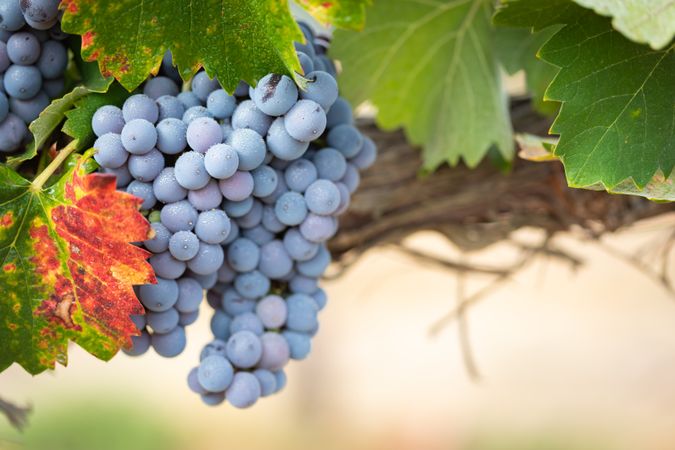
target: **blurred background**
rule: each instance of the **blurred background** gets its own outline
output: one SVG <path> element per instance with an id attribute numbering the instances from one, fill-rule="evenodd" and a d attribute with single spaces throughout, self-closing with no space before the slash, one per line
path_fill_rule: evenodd
<path id="1" fill-rule="evenodd" d="M 201 321 L 188 329 L 188 350 L 176 358 L 167 360 L 150 353 L 136 360 L 121 354 L 109 363 L 100 362 L 71 345 L 69 366 L 33 378 L 15 366 L 0 375 L 0 397 L 33 407 L 28 428 L 20 434 L 0 415 L 0 448 L 5 449 L 260 449 L 544 449 L 674 449 L 675 441 L 675 299 L 658 280 L 614 252 L 659 251 L 671 233 L 675 215 L 665 215 L 603 238 L 599 244 L 586 241 L 572 234 L 556 235 L 553 245 L 583 262 L 577 270 L 564 259 L 541 255 L 466 309 L 467 336 L 479 378 L 472 380 L 464 361 L 456 321 L 438 322 L 456 307 L 458 273 L 428 264 L 395 248 L 383 247 L 369 251 L 338 278 L 324 283 L 330 302 L 321 317 L 321 329 L 308 360 L 291 363 L 287 387 L 281 394 L 263 399 L 250 410 L 237 410 L 226 405 L 210 408 L 187 389 L 185 378 L 190 368 L 197 364 L 199 348 L 210 338 L 208 305 L 203 307 Z M 507 241 L 470 255 L 462 255 L 444 238 L 430 231 L 410 236 L 404 244 L 421 251 L 488 265 L 518 260 L 519 254 Z M 492 281 L 494 276 L 464 275 L 467 297 Z M 523 229 L 514 234 L 511 241 L 536 244 L 543 238 L 537 230 Z"/>

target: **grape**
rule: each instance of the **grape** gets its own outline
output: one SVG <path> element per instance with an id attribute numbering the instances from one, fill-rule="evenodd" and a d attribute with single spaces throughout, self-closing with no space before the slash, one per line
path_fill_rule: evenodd
<path id="1" fill-rule="evenodd" d="M 206 106 L 216 119 L 223 119 L 231 117 L 234 112 L 236 105 L 236 101 L 235 97 L 231 96 L 223 89 L 217 89 L 209 94 L 206 102 Z"/>
<path id="2" fill-rule="evenodd" d="M 370 167 L 374 163 L 377 156 L 377 150 L 375 145 L 373 141 L 368 137 L 364 137 L 363 145 L 361 149 L 357 155 L 353 157 L 350 161 L 355 167 L 359 169 L 364 170 Z"/>
<path id="3" fill-rule="evenodd" d="M 216 78 L 211 79 L 204 71 L 200 71 L 193 77 L 192 82 L 192 92 L 204 103 L 207 99 L 209 94 L 213 91 L 220 88 L 218 81 Z"/>
<path id="4" fill-rule="evenodd" d="M 290 357 L 290 348 L 283 336 L 275 332 L 268 332 L 263 334 L 260 339 L 262 343 L 262 355 L 258 363 L 259 368 L 271 370 L 278 370 L 286 365 Z M 290 319 L 290 308 L 289 310 L 289 321 Z"/>
<path id="5" fill-rule="evenodd" d="M 223 246 L 228 245 L 232 242 L 239 237 L 239 228 L 236 222 L 232 221 L 231 220 L 230 225 L 231 225 L 230 232 L 225 240 L 221 243 Z"/>
<path id="6" fill-rule="evenodd" d="M 158 106 L 158 120 L 160 124 L 163 119 L 172 118 L 182 121 L 182 118 L 185 112 L 185 107 L 176 96 L 169 95 L 162 95 L 155 99 Z"/>
<path id="7" fill-rule="evenodd" d="M 310 141 L 319 137 L 324 131 L 326 127 L 326 114 L 319 104 L 310 100 L 300 100 L 289 110 L 284 119 L 284 126 L 289 135 L 295 139 L 301 141 Z"/>
<path id="8" fill-rule="evenodd" d="M 209 117 L 198 117 L 191 121 L 188 126 L 186 134 L 188 145 L 194 150 L 201 153 L 205 153 L 210 147 L 221 142 L 223 137 L 222 130 L 219 124 L 213 119 Z"/>
<path id="9" fill-rule="evenodd" d="M 267 232 L 278 233 L 285 230 L 286 226 L 281 222 L 278 219 L 275 212 L 274 207 L 267 205 L 263 207 L 262 221 L 262 225 Z"/>
<path id="10" fill-rule="evenodd" d="M 262 344 L 260 338 L 252 332 L 247 330 L 234 332 L 227 341 L 227 358 L 231 361 L 234 366 L 244 369 L 250 368 L 256 365 L 262 354 Z"/>
<path id="11" fill-rule="evenodd" d="M 318 290 L 318 281 L 316 278 L 308 277 L 301 275 L 296 275 L 289 281 L 289 287 L 292 293 L 301 293 L 310 295 Z"/>
<path id="12" fill-rule="evenodd" d="M 20 3 L 21 10 L 26 20 L 30 20 L 32 22 L 42 24 L 54 22 L 58 16 L 58 12 L 59 0 L 22 0 Z"/>
<path id="13" fill-rule="evenodd" d="M 159 222 L 152 222 L 151 225 L 152 230 L 154 233 L 154 237 L 143 242 L 144 246 L 150 251 L 154 253 L 160 253 L 168 250 L 169 240 L 171 236 L 171 232 L 163 225 Z"/>
<path id="14" fill-rule="evenodd" d="M 314 64 L 312 60 L 308 55 L 303 52 L 299 51 L 297 54 L 302 68 L 303 74 L 307 74 L 313 71 L 314 71 Z"/>
<path id="15" fill-rule="evenodd" d="M 354 165 L 348 163 L 346 169 L 345 175 L 342 177 L 341 181 L 347 188 L 350 194 L 355 192 L 360 182 L 360 176 L 358 171 Z"/>
<path id="16" fill-rule="evenodd" d="M 6 116 L 5 120 L 0 123 L 0 151 L 5 152 L 10 152 L 16 150 L 20 145 L 24 137 L 28 131 L 28 129 L 24 121 L 14 114 L 10 113 Z"/>
<path id="17" fill-rule="evenodd" d="M 347 164 L 345 158 L 338 150 L 331 148 L 323 148 L 316 153 L 313 158 L 313 162 L 317 169 L 318 177 L 334 181 L 339 181 L 344 175 L 347 168 Z"/>
<path id="18" fill-rule="evenodd" d="M 209 182 L 211 178 L 205 168 L 204 163 L 204 154 L 194 151 L 182 153 L 175 163 L 175 170 L 174 172 L 176 179 L 180 185 L 187 189 L 193 190 L 205 187 Z"/>
<path id="19" fill-rule="evenodd" d="M 270 241 L 274 239 L 274 234 L 266 229 L 261 225 L 259 225 L 254 227 L 246 229 L 242 232 L 243 237 L 249 239 L 255 243 L 259 246 L 263 245 Z"/>
<path id="20" fill-rule="evenodd" d="M 278 279 L 289 273 L 293 267 L 293 261 L 286 251 L 281 240 L 274 240 L 260 247 L 260 259 L 258 269 L 264 275 L 272 279 Z"/>
<path id="21" fill-rule="evenodd" d="M 222 195 L 218 186 L 218 183 L 214 180 L 210 180 L 208 184 L 203 188 L 196 190 L 190 190 L 188 193 L 188 200 L 197 210 L 202 211 L 213 209 L 218 207 L 222 200 Z"/>
<path id="22" fill-rule="evenodd" d="M 260 257 L 260 248 L 252 241 L 246 238 L 240 238 L 232 242 L 228 248 L 227 255 L 228 264 L 235 270 L 239 272 L 247 272 L 255 269 L 258 265 Z"/>
<path id="23" fill-rule="evenodd" d="M 315 55 L 315 51 L 314 47 L 310 41 L 306 44 L 302 44 L 298 42 L 295 42 L 294 45 L 297 52 L 300 52 L 305 54 L 309 57 L 313 59 Z M 305 76 L 307 76 L 307 73 L 305 73 Z"/>
<path id="24" fill-rule="evenodd" d="M 9 101 L 10 107 L 13 113 L 18 116 L 27 123 L 29 123 L 36 119 L 43 110 L 49 105 L 50 101 L 47 95 L 44 91 L 40 91 L 36 96 L 30 99 L 24 100 L 12 97 Z"/>
<path id="25" fill-rule="evenodd" d="M 181 152 L 186 148 L 187 144 L 186 133 L 187 127 L 182 120 L 175 118 L 165 118 L 159 122 L 156 128 L 157 138 L 157 148 L 165 154 L 173 155 Z"/>
<path id="26" fill-rule="evenodd" d="M 265 114 L 256 107 L 255 103 L 251 100 L 245 100 L 237 106 L 232 116 L 231 124 L 234 129 L 250 129 L 257 132 L 260 136 L 265 136 L 272 122 L 273 118 Z"/>
<path id="27" fill-rule="evenodd" d="M 289 189 L 299 192 L 304 192 L 310 184 L 316 180 L 318 175 L 317 170 L 313 163 L 306 159 L 299 159 L 292 162 L 287 168 L 285 172 L 285 181 Z"/>
<path id="28" fill-rule="evenodd" d="M 140 286 L 139 291 L 139 299 L 148 310 L 155 312 L 160 312 L 168 310 L 174 306 L 178 299 L 178 285 L 174 280 L 157 277 L 157 284 L 148 284 Z"/>
<path id="29" fill-rule="evenodd" d="M 96 140 L 93 146 L 96 150 L 94 157 L 98 164 L 106 168 L 118 168 L 125 164 L 129 155 L 122 145 L 121 139 L 119 134 L 109 133 L 104 134 Z"/>
<path id="30" fill-rule="evenodd" d="M 65 79 L 62 77 L 50 80 L 43 80 L 42 87 L 45 92 L 51 98 L 55 98 L 61 95 L 64 90 L 65 86 Z"/>
<path id="31" fill-rule="evenodd" d="M 49 40 L 43 44 L 39 58 L 36 65 L 40 71 L 44 79 L 49 80 L 55 79 L 64 75 L 68 62 L 68 56 L 67 51 L 63 44 L 57 41 Z"/>
<path id="32" fill-rule="evenodd" d="M 234 96 L 237 97 L 243 97 L 248 95 L 250 87 L 249 86 L 245 81 L 241 80 L 240 81 L 236 88 L 235 89 Z"/>
<path id="33" fill-rule="evenodd" d="M 218 281 L 225 283 L 230 283 L 235 279 L 236 274 L 229 265 L 226 260 L 225 262 L 220 268 L 217 273 Z"/>
<path id="34" fill-rule="evenodd" d="M 319 244 L 306 240 L 297 229 L 292 228 L 287 231 L 284 236 L 283 241 L 284 246 L 289 255 L 296 261 L 306 261 L 314 257 L 319 252 Z"/>
<path id="35" fill-rule="evenodd" d="M 305 99 L 312 100 L 321 105 L 323 109 L 327 111 L 337 99 L 338 95 L 338 90 L 335 78 L 328 73 L 323 71 L 316 70 L 304 76 L 310 81 L 307 85 L 306 90 L 300 91 L 300 98 Z"/>
<path id="36" fill-rule="evenodd" d="M 40 55 L 40 44 L 37 38 L 32 34 L 28 32 L 19 32 L 14 34 L 7 40 L 7 53 L 11 62 L 22 65 L 32 65 L 37 61 Z"/>
<path id="37" fill-rule="evenodd" d="M 181 93 L 177 95 L 178 100 L 181 102 L 186 110 L 193 107 L 197 106 L 201 106 L 201 103 L 198 97 L 191 91 L 181 92 Z"/>
<path id="38" fill-rule="evenodd" d="M 42 78 L 39 70 L 33 66 L 25 66 L 13 64 L 5 72 L 3 80 L 5 91 L 9 95 L 23 100 L 27 100 L 35 96 L 41 88 L 42 84 Z"/>
<path id="39" fill-rule="evenodd" d="M 217 276 L 217 270 L 211 273 L 205 274 L 199 274 L 189 270 L 186 272 L 186 276 L 194 279 L 201 285 L 203 289 L 207 290 L 215 287 L 218 281 Z"/>
<path id="40" fill-rule="evenodd" d="M 268 149 L 277 158 L 285 160 L 293 160 L 302 156 L 309 146 L 308 142 L 299 141 L 290 136 L 286 130 L 283 117 L 278 117 L 271 125 L 267 134 L 266 140 Z"/>
<path id="41" fill-rule="evenodd" d="M 197 373 L 197 377 L 200 385 L 208 391 L 216 393 L 225 391 L 233 382 L 234 372 L 232 366 L 227 359 L 217 355 L 212 355 L 205 358 L 200 363 Z"/>
<path id="42" fill-rule="evenodd" d="M 270 280 L 257 270 L 244 273 L 237 276 L 234 282 L 234 285 L 237 292 L 244 297 L 251 299 L 262 297 L 269 291 L 270 285 Z"/>
<path id="43" fill-rule="evenodd" d="M 287 192 L 278 199 L 275 206 L 275 212 L 279 221 L 286 225 L 291 226 L 301 224 L 307 215 L 307 206 L 304 198 L 301 194 L 294 192 Z"/>
<path id="44" fill-rule="evenodd" d="M 284 331 L 283 336 L 287 341 L 290 351 L 290 358 L 296 360 L 301 360 L 307 357 L 311 350 L 311 337 L 304 333 L 289 331 Z"/>
<path id="45" fill-rule="evenodd" d="M 160 74 L 161 74 L 170 78 L 179 85 L 182 84 L 182 80 L 178 71 L 176 67 L 174 67 L 172 55 L 170 51 L 166 51 L 163 57 L 162 62 L 160 68 Z"/>
<path id="46" fill-rule="evenodd" d="M 186 271 L 186 265 L 184 262 L 176 260 L 167 250 L 166 252 L 159 253 L 149 258 L 149 262 L 158 276 L 161 277 L 174 280 L 179 278 Z"/>
<path id="47" fill-rule="evenodd" d="M 330 263 L 331 258 L 329 253 L 325 246 L 322 245 L 314 257 L 306 261 L 299 262 L 296 264 L 296 268 L 300 274 L 310 277 L 319 277 L 323 274 Z"/>
<path id="48" fill-rule="evenodd" d="M 224 311 L 234 316 L 253 311 L 256 304 L 254 300 L 248 299 L 241 296 L 235 290 L 231 289 L 223 293 L 222 304 Z M 229 329 L 229 323 L 228 325 L 228 331 Z"/>
<path id="49" fill-rule="evenodd" d="M 287 113 L 292 106 L 296 103 L 298 95 L 298 91 L 293 80 L 284 75 L 270 74 L 261 79 L 253 91 L 251 97 L 257 108 L 267 115 L 274 116 L 280 116 Z"/>
<path id="50" fill-rule="evenodd" d="M 256 307 L 256 313 L 266 328 L 271 329 L 280 328 L 285 324 L 287 316 L 287 311 L 286 302 L 279 295 L 268 295 L 259 301 Z"/>
<path id="51" fill-rule="evenodd" d="M 203 291 L 200 284 L 195 280 L 188 277 L 184 277 L 177 281 L 179 291 L 177 303 L 175 305 L 176 310 L 181 313 L 190 313 L 198 310 L 203 297 Z"/>
<path id="52" fill-rule="evenodd" d="M 151 339 L 152 345 L 155 350 L 160 356 L 167 357 L 174 357 L 182 353 L 186 346 L 186 337 L 184 328 L 178 326 L 168 333 L 164 334 L 159 334 L 157 333 L 153 334 Z"/>
<path id="53" fill-rule="evenodd" d="M 121 167 L 113 169 L 108 168 L 104 168 L 104 172 L 110 174 L 114 175 L 116 178 L 116 186 L 118 189 L 122 189 L 128 185 L 132 181 L 132 177 L 125 165 L 121 166 Z"/>
<path id="54" fill-rule="evenodd" d="M 255 314 L 251 312 L 247 312 L 242 314 L 241 314 L 234 317 L 230 325 L 230 333 L 234 334 L 240 331 L 249 331 L 257 335 L 262 335 L 264 331 L 263 325 L 259 317 Z"/>
<path id="55" fill-rule="evenodd" d="M 306 40 L 310 43 L 314 41 L 315 37 L 314 33 L 311 27 L 306 23 L 302 21 L 298 21 L 297 23 L 302 32 L 305 37 Z"/>
<path id="56" fill-rule="evenodd" d="M 223 131 L 223 139 L 226 143 L 234 130 L 228 119 L 225 119 L 221 124 L 221 128 Z"/>
<path id="57" fill-rule="evenodd" d="M 25 24 L 25 20 L 21 10 L 19 1 L 11 0 L 0 1 L 0 28 L 9 31 L 15 31 L 20 29 Z"/>
<path id="58" fill-rule="evenodd" d="M 183 230 L 190 231 L 193 229 L 196 223 L 198 216 L 196 209 L 186 200 L 182 200 L 177 202 L 166 204 L 161 210 L 160 216 L 162 224 L 168 228 L 171 232 L 175 232 Z"/>
<path id="59" fill-rule="evenodd" d="M 230 177 L 219 182 L 219 187 L 223 195 L 227 200 L 234 201 L 242 201 L 249 198 L 254 188 L 254 181 L 252 175 L 248 172 L 239 171 Z"/>
<path id="60" fill-rule="evenodd" d="M 144 315 L 131 315 L 130 317 L 132 321 L 139 331 L 144 329 L 146 325 L 146 316 Z"/>
<path id="61" fill-rule="evenodd" d="M 153 192 L 152 184 L 136 180 L 133 180 L 128 186 L 126 190 L 128 194 L 134 195 L 142 200 L 140 207 L 141 210 L 148 210 L 152 208 L 156 203 L 156 199 Z"/>
<path id="62" fill-rule="evenodd" d="M 139 356 L 147 352 L 150 346 L 151 342 L 151 337 L 147 331 L 143 330 L 140 336 L 132 336 L 132 347 L 128 349 L 123 349 L 124 353 L 130 356 Z"/>
<path id="63" fill-rule="evenodd" d="M 237 408 L 247 408 L 251 406 L 257 401 L 261 394 L 261 386 L 257 379 L 253 374 L 246 372 L 237 372 L 234 376 L 232 382 L 226 392 L 226 398 L 229 403 Z"/>
<path id="64" fill-rule="evenodd" d="M 154 147 L 157 141 L 157 133 L 153 124 L 144 119 L 133 119 L 125 124 L 122 130 L 121 135 L 122 143 L 125 149 L 130 153 L 140 155 L 150 152 Z"/>
<path id="65" fill-rule="evenodd" d="M 200 362 L 204 359 L 209 356 L 216 355 L 225 358 L 226 356 L 226 348 L 227 344 L 225 341 L 216 338 L 204 347 L 200 354 Z"/>
<path id="66" fill-rule="evenodd" d="M 121 109 L 112 105 L 105 105 L 98 109 L 94 114 L 92 118 L 92 128 L 95 134 L 100 137 L 108 133 L 120 134 L 125 124 Z"/>
<path id="67" fill-rule="evenodd" d="M 215 144 L 206 151 L 204 163 L 206 170 L 212 177 L 220 180 L 228 178 L 234 175 L 239 165 L 239 158 L 238 154 L 229 144 Z"/>
<path id="68" fill-rule="evenodd" d="M 225 211 L 230 217 L 235 218 L 239 218 L 247 214 L 253 207 L 254 202 L 252 197 L 248 197 L 244 200 L 240 201 L 226 201 L 222 204 Z"/>
<path id="69" fill-rule="evenodd" d="M 326 306 L 327 302 L 327 296 L 324 290 L 320 288 L 317 291 L 312 294 L 312 297 L 315 301 L 318 307 L 319 311 L 323 309 Z"/>
<path id="70" fill-rule="evenodd" d="M 212 244 L 218 244 L 224 241 L 230 232 L 231 226 L 231 222 L 224 211 L 216 209 L 212 209 L 214 210 L 202 212 L 199 216 L 195 228 L 195 232 L 201 241 Z"/>
<path id="71" fill-rule="evenodd" d="M 339 96 L 328 111 L 326 116 L 327 118 L 327 127 L 331 129 L 339 125 L 345 124 L 352 125 L 354 121 L 351 106 L 348 101 Z"/>
<path id="72" fill-rule="evenodd" d="M 210 325 L 211 330 L 214 336 L 219 339 L 223 340 L 227 340 L 230 334 L 229 332 L 231 320 L 231 317 L 222 311 L 218 310 L 217 309 L 211 320 Z"/>
<path id="73" fill-rule="evenodd" d="M 345 212 L 349 206 L 351 199 L 349 190 L 345 184 L 341 182 L 337 182 L 336 185 L 340 193 L 340 204 L 337 210 L 336 209 L 335 215 L 339 215 Z"/>
<path id="74" fill-rule="evenodd" d="M 286 301 L 287 305 L 288 313 L 286 324 L 287 328 L 294 331 L 307 332 L 311 330 L 318 325 L 317 318 L 318 309 L 314 300 L 308 295 L 297 293 L 289 296 Z"/>
<path id="75" fill-rule="evenodd" d="M 146 314 L 147 324 L 155 333 L 161 333 L 163 334 L 168 333 L 178 326 L 179 318 L 179 313 L 173 308 L 168 309 L 168 310 L 160 312 L 149 312 Z"/>
<path id="76" fill-rule="evenodd" d="M 149 79 L 145 84 L 143 88 L 143 93 L 152 99 L 156 100 L 163 96 L 174 96 L 178 95 L 179 91 L 178 87 L 174 81 L 170 78 L 162 76 L 157 76 Z"/>
<path id="77" fill-rule="evenodd" d="M 258 369 L 252 372 L 257 379 L 260 384 L 261 388 L 261 396 L 264 397 L 268 396 L 272 394 L 276 391 L 277 385 L 276 378 L 274 374 L 270 371 L 263 369 Z"/>
<path id="78" fill-rule="evenodd" d="M 342 153 L 345 158 L 351 158 L 357 155 L 363 145 L 363 137 L 359 131 L 352 125 L 348 124 L 341 124 L 330 130 L 327 136 L 327 142 L 329 146 L 336 149 Z"/>
<path id="79" fill-rule="evenodd" d="M 281 391 L 286 385 L 287 383 L 287 377 L 284 371 L 282 370 L 278 370 L 280 371 L 273 372 L 275 376 L 277 384 L 277 392 Z"/>
<path id="80" fill-rule="evenodd" d="M 153 124 L 157 122 L 159 112 L 156 102 L 151 98 L 143 94 L 137 94 L 129 97 L 123 104 L 122 109 L 124 120 L 128 123 L 136 119 L 142 119 Z"/>
<path id="81" fill-rule="evenodd" d="M 263 163 L 266 153 L 266 146 L 264 140 L 258 133 L 251 129 L 240 128 L 233 131 L 228 140 L 228 144 L 237 152 L 239 163 L 239 170 L 249 171 L 257 168 Z"/>
<path id="82" fill-rule="evenodd" d="M 11 62 L 7 53 L 7 47 L 5 42 L 0 42 L 0 72 L 4 73 L 11 63 Z M 4 86 L 1 86 L 3 90 L 4 90 Z"/>
<path id="83" fill-rule="evenodd" d="M 190 260 L 187 264 L 189 269 L 193 272 L 200 275 L 206 275 L 215 274 L 224 260 L 224 249 L 219 245 L 200 242 L 198 251 L 195 257 Z"/>
<path id="84" fill-rule="evenodd" d="M 164 167 L 165 163 L 162 153 L 158 150 L 153 148 L 151 151 L 141 155 L 133 154 L 128 159 L 128 168 L 132 176 L 139 181 L 150 182 L 152 181 L 157 177 Z"/>
<path id="85" fill-rule="evenodd" d="M 187 378 L 187 382 L 188 386 L 194 393 L 201 394 L 207 394 L 208 392 L 203 388 L 199 382 L 198 377 L 198 368 L 193 368 L 189 373 Z"/>
<path id="86" fill-rule="evenodd" d="M 257 197 L 264 197 L 273 193 L 276 188 L 278 181 L 277 173 L 270 166 L 261 166 L 251 172 L 254 182 L 253 195 Z"/>
<path id="87" fill-rule="evenodd" d="M 170 237 L 169 246 L 169 250 L 172 256 L 178 260 L 183 261 L 187 261 L 195 257 L 199 249 L 200 242 L 196 235 L 189 231 L 178 231 Z"/>
<path id="88" fill-rule="evenodd" d="M 308 209 L 313 213 L 321 215 L 328 215 L 333 213 L 339 208 L 341 197 L 340 192 L 337 187 L 333 182 L 324 179 L 320 179 L 313 182 L 306 190 L 304 194 L 304 198 Z"/>
<path id="89" fill-rule="evenodd" d="M 253 228 L 257 226 L 261 223 L 262 219 L 263 211 L 263 205 L 258 201 L 253 201 L 249 210 L 244 214 L 238 217 L 238 224 L 240 228 L 244 229 L 248 229 Z"/>
<path id="90" fill-rule="evenodd" d="M 174 168 L 172 167 L 167 167 L 162 169 L 153 182 L 153 189 L 155 196 L 160 202 L 167 203 L 177 202 L 186 198 L 187 194 L 187 190 L 178 183 L 175 177 Z"/>

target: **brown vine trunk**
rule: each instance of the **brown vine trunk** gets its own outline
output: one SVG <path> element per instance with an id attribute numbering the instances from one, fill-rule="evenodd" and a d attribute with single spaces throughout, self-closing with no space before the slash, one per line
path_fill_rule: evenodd
<path id="1" fill-rule="evenodd" d="M 658 204 L 638 197 L 613 195 L 602 192 L 568 188 L 561 163 L 555 162 L 530 162 L 517 158 L 511 171 L 506 174 L 487 162 L 472 170 L 462 165 L 454 168 L 443 167 L 430 176 L 422 177 L 417 174 L 421 165 L 421 152 L 408 144 L 402 132 L 383 132 L 371 123 L 362 124 L 361 129 L 375 141 L 379 149 L 379 157 L 374 166 L 362 174 L 361 184 L 346 215 L 341 218 L 340 232 L 329 244 L 336 258 L 352 250 L 359 253 L 375 245 L 400 242 L 405 236 L 419 230 L 435 230 L 441 232 L 462 249 L 468 250 L 481 248 L 503 239 L 517 229 L 527 226 L 536 227 L 554 233 L 578 226 L 595 235 L 613 231 L 642 219 L 675 210 L 673 204 Z M 512 116 L 515 129 L 544 135 L 549 123 L 531 111 L 528 102 L 516 101 L 512 107 Z"/>

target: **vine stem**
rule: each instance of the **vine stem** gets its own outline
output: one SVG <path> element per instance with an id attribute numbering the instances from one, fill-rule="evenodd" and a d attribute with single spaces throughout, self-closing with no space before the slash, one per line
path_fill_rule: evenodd
<path id="1" fill-rule="evenodd" d="M 58 153 L 55 159 L 35 178 L 31 184 L 31 188 L 33 191 L 37 191 L 41 190 L 46 181 L 51 177 L 71 153 L 76 150 L 78 144 L 77 140 L 72 141 Z"/>

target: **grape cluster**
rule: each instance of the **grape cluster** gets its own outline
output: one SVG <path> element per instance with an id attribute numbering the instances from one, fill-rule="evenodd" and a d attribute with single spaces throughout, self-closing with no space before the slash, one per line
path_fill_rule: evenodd
<path id="1" fill-rule="evenodd" d="M 38 117 L 41 111 L 47 107 L 51 99 L 58 97 L 64 89 L 64 75 L 68 62 L 68 55 L 66 47 L 62 41 L 67 37 L 60 29 L 58 4 L 60 0 L 1 0 L 0 5 L 0 152 L 8 153 L 16 150 L 31 137 L 27 125 Z"/>
<path id="2" fill-rule="evenodd" d="M 324 40 L 316 39 L 307 27 L 302 26 L 310 44 L 298 46 L 298 54 L 309 84 L 300 90 L 291 78 L 273 73 L 261 78 L 254 89 L 242 82 L 231 96 L 203 71 L 196 74 L 189 90 L 180 93 L 168 57 L 164 62 L 159 76 L 146 81 L 142 94 L 131 95 L 120 108 L 110 105 L 101 107 L 93 116 L 92 127 L 97 136 L 95 158 L 104 171 L 117 175 L 118 187 L 142 199 L 141 209 L 147 211 L 154 236 L 141 244 L 153 254 L 149 259 L 159 283 L 138 287 L 138 295 L 148 314 L 132 317 L 141 331 L 128 353 L 137 356 L 152 346 L 159 355 L 170 357 L 181 353 L 186 344 L 184 327 L 195 320 L 203 293 L 215 311 L 210 324 L 215 339 L 202 350 L 199 366 L 190 371 L 187 384 L 210 406 L 227 401 L 240 409 L 283 388 L 285 381 L 284 367 L 290 359 L 304 359 L 310 351 L 311 339 L 318 330 L 317 313 L 326 305 L 326 294 L 317 284 L 331 260 L 325 242 L 337 232 L 337 217 L 345 211 L 359 182 L 359 171 L 373 164 L 376 156 L 375 144 L 355 128 L 349 103 L 338 95 L 334 66 L 325 55 Z"/>

